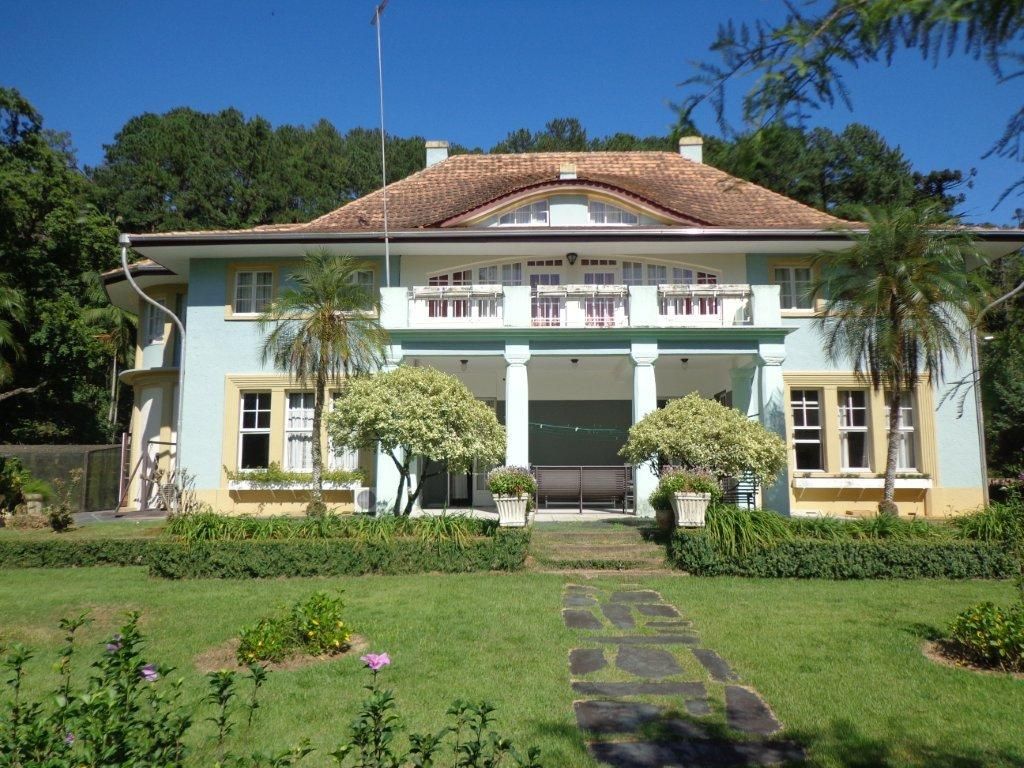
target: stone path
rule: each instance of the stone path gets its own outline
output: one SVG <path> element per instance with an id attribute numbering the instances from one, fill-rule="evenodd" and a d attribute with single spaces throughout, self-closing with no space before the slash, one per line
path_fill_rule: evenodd
<path id="1" fill-rule="evenodd" d="M 590 753 L 600 762 L 618 768 L 648 768 L 680 766 L 731 768 L 801 762 L 804 754 L 798 744 L 774 738 L 783 728 L 764 700 L 740 678 L 716 652 L 699 646 L 699 637 L 688 621 L 656 591 L 641 589 L 607 592 L 591 586 L 567 585 L 562 614 L 568 628 L 579 630 L 581 647 L 570 650 L 569 665 L 573 689 L 582 698 L 573 704 L 578 726 L 585 733 Z"/>

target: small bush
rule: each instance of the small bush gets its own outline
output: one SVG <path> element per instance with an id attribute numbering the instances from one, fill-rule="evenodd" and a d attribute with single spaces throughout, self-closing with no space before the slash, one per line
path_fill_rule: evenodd
<path id="1" fill-rule="evenodd" d="M 727 555 L 742 555 L 757 547 L 769 547 L 792 537 L 787 519 L 771 511 L 744 508 L 728 505 L 717 505 L 709 508 L 706 518 L 705 532 L 714 551 Z"/>
<path id="2" fill-rule="evenodd" d="M 711 503 L 714 504 L 720 501 L 723 495 L 720 484 L 712 474 L 704 471 L 697 470 L 675 469 L 663 474 L 657 488 L 649 498 L 650 503 L 655 510 L 670 510 L 672 497 L 676 493 L 706 493 L 711 495 Z"/>
<path id="3" fill-rule="evenodd" d="M 68 483 L 58 479 L 54 482 L 56 494 L 56 503 L 46 508 L 47 517 L 52 530 L 59 533 L 70 529 L 73 524 L 72 510 L 73 506 L 72 497 L 82 481 L 83 473 L 82 469 L 73 469 L 70 474 Z"/>
<path id="4" fill-rule="evenodd" d="M 75 539 L 64 537 L 54 537 L 44 540 L 27 540 L 7 537 L 0 539 L 0 568 L 48 568 L 87 567 L 101 565 L 115 565 L 120 566 L 143 565 L 147 563 L 150 549 L 156 542 L 143 539 Z"/>
<path id="5" fill-rule="evenodd" d="M 980 541 L 1010 543 L 1024 541 L 1024 505 L 1016 497 L 1006 502 L 992 504 L 977 512 L 955 518 L 951 524 L 963 538 Z"/>
<path id="6" fill-rule="evenodd" d="M 951 624 L 946 650 L 959 658 L 980 666 L 1007 671 L 1024 672 L 1024 601 L 1005 609 L 990 602 L 985 602 L 968 609 L 957 616 Z"/>
<path id="7" fill-rule="evenodd" d="M 487 476 L 489 490 L 495 495 L 520 496 L 524 495 L 533 496 L 536 492 L 537 488 L 535 479 L 527 468 L 515 466 L 502 466 L 491 471 Z"/>
<path id="8" fill-rule="evenodd" d="M 246 481 L 255 485 L 268 488 L 281 487 L 294 484 L 301 484 L 312 485 L 312 474 L 308 472 L 299 472 L 283 470 L 278 462 L 271 462 L 268 468 L 236 471 L 223 467 L 229 480 L 238 481 Z M 323 483 L 340 485 L 365 482 L 365 474 L 360 470 L 331 470 L 325 469 L 322 474 Z"/>
<path id="9" fill-rule="evenodd" d="M 252 627 L 244 628 L 241 632 L 237 656 L 239 663 L 245 665 L 260 661 L 279 662 L 299 651 L 313 656 L 340 653 L 348 649 L 351 634 L 342 619 L 343 604 L 340 597 L 332 596 L 320 590 L 308 598 L 295 604 L 286 615 L 260 618 Z"/>

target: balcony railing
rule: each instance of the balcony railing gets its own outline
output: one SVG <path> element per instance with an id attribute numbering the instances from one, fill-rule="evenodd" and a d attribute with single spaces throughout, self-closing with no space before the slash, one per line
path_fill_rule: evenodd
<path id="1" fill-rule="evenodd" d="M 382 321 L 386 328 L 582 328 L 655 327 L 701 328 L 753 325 L 777 327 L 781 324 L 777 286 L 753 286 L 738 284 L 635 286 L 617 285 L 572 285 L 504 286 L 496 284 L 382 288 L 383 306 Z"/>
<path id="2" fill-rule="evenodd" d="M 482 285 L 413 287 L 410 305 L 409 319 L 411 327 L 501 327 L 503 323 L 503 303 L 502 285 Z"/>
<path id="3" fill-rule="evenodd" d="M 658 286 L 660 325 L 671 327 L 720 326 L 746 325 L 751 323 L 750 303 L 751 290 L 749 285 L 733 284 L 680 285 L 663 284 Z"/>

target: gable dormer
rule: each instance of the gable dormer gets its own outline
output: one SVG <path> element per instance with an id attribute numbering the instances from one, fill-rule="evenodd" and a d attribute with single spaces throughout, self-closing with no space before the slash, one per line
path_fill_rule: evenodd
<path id="1" fill-rule="evenodd" d="M 516 194 L 482 207 L 473 212 L 446 222 L 446 226 L 497 228 L 514 227 L 617 227 L 662 226 L 681 223 L 677 218 L 642 203 L 603 189 L 592 189 L 582 185 L 567 186 L 563 184 L 544 190 L 533 190 L 525 194 Z"/>

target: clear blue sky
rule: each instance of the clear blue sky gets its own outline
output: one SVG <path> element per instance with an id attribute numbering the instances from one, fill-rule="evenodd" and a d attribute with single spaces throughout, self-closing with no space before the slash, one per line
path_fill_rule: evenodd
<path id="1" fill-rule="evenodd" d="M 0 84 L 17 87 L 43 114 L 49 128 L 70 131 L 82 165 L 100 161 L 103 147 L 130 116 L 182 106 L 211 111 L 231 106 L 273 122 L 309 124 L 324 116 L 341 129 L 377 125 L 376 53 L 371 0 L 176 0 L 172 2 L 113 0 L 5 0 L 0 38 Z M 387 131 L 488 147 L 519 126 L 538 129 L 553 116 L 577 116 L 593 137 L 620 131 L 662 135 L 675 120 L 669 103 L 682 99 L 679 83 L 692 72 L 690 61 L 711 57 L 708 48 L 719 22 L 778 16 L 781 3 L 775 0 L 604 1 L 598 0 L 391 0 L 383 19 Z M 961 210 L 969 220 L 1008 223 L 1024 199 L 1015 195 L 991 210 L 1000 193 L 1024 173 L 1024 163 L 982 157 L 1024 98 L 1024 77 L 998 87 L 985 65 L 962 57 L 932 67 L 915 54 L 902 55 L 891 68 L 876 64 L 850 74 L 854 111 L 838 108 L 821 113 L 815 123 L 837 128 L 857 120 L 878 129 L 891 144 L 900 145 L 917 169 L 978 168 L 975 186 Z M 712 129 L 710 117 L 697 115 L 703 129 Z"/>

